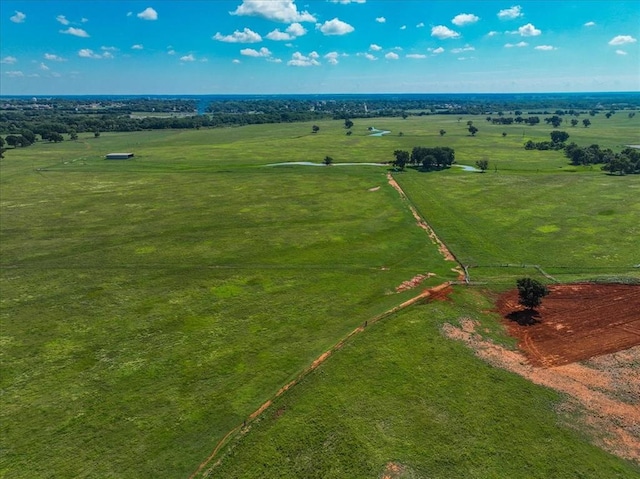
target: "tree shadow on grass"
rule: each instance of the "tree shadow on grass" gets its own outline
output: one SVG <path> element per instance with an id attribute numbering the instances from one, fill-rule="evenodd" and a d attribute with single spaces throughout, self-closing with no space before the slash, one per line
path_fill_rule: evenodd
<path id="1" fill-rule="evenodd" d="M 541 318 L 539 312 L 533 309 L 525 309 L 511 312 L 506 316 L 510 320 L 516 322 L 521 326 L 531 326 L 541 322 Z"/>

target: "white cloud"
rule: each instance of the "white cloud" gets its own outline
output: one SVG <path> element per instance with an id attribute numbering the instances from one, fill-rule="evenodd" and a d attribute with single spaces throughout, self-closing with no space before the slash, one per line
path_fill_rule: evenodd
<path id="1" fill-rule="evenodd" d="M 144 48 L 145 47 L 141 44 L 136 44 L 132 45 L 131 49 L 138 50 L 143 50 Z"/>
<path id="2" fill-rule="evenodd" d="M 496 31 L 489 31 L 487 35 L 488 37 L 492 37 L 500 34 L 500 32 Z"/>
<path id="3" fill-rule="evenodd" d="M 87 23 L 89 20 L 88 19 L 83 17 L 80 22 L 83 23 Z"/>
<path id="4" fill-rule="evenodd" d="M 431 36 L 441 39 L 457 38 L 461 35 L 454 31 L 443 25 L 432 27 Z"/>
<path id="5" fill-rule="evenodd" d="M 386 59 L 391 60 L 398 60 L 399 58 L 398 54 L 397 54 L 393 52 L 390 52 L 385 55 L 385 57 Z"/>
<path id="6" fill-rule="evenodd" d="M 15 11 L 15 15 L 11 16 L 10 19 L 12 22 L 17 23 L 24 23 L 26 16 L 23 12 L 17 11 Z"/>
<path id="7" fill-rule="evenodd" d="M 176 51 L 173 49 L 169 49 L 167 52 L 168 55 L 176 55 Z"/>
<path id="8" fill-rule="evenodd" d="M 185 62 L 193 62 L 197 60 L 193 54 L 189 54 L 189 55 L 182 56 L 180 59 L 180 61 Z"/>
<path id="9" fill-rule="evenodd" d="M 132 10 L 131 12 L 130 10 L 126 15 L 127 17 L 131 17 L 133 14 Z"/>
<path id="10" fill-rule="evenodd" d="M 328 62 L 330 64 L 335 65 L 339 63 L 338 60 L 339 55 L 338 52 L 333 52 L 327 53 L 324 57 Z"/>
<path id="11" fill-rule="evenodd" d="M 556 50 L 557 48 L 553 46 L 549 45 L 541 45 L 534 47 L 535 50 L 548 51 Z"/>
<path id="12" fill-rule="evenodd" d="M 59 15 L 56 17 L 56 21 L 57 21 L 63 25 L 65 25 L 65 26 L 70 24 L 69 19 L 68 21 L 64 15 Z"/>
<path id="13" fill-rule="evenodd" d="M 422 54 L 407 54 L 406 56 L 407 58 L 416 59 L 422 59 L 426 58 L 426 55 Z"/>
<path id="14" fill-rule="evenodd" d="M 475 51 L 475 49 L 473 46 L 467 45 L 465 47 L 452 49 L 451 52 L 455 54 L 456 54 L 468 51 Z"/>
<path id="15" fill-rule="evenodd" d="M 591 27 L 596 25 L 596 23 L 592 21 L 588 21 L 590 22 L 586 22 L 583 26 L 587 27 Z"/>
<path id="16" fill-rule="evenodd" d="M 5 64 L 14 64 L 17 62 L 17 58 L 16 58 L 12 56 L 7 56 L 1 60 L 0 59 L 0 63 Z"/>
<path id="17" fill-rule="evenodd" d="M 626 44 L 633 43 L 637 42 L 637 39 L 629 35 L 618 35 L 608 42 L 608 44 L 614 46 Z"/>
<path id="18" fill-rule="evenodd" d="M 102 58 L 107 59 L 113 59 L 114 57 L 114 56 L 110 51 L 106 51 L 102 54 Z"/>
<path id="19" fill-rule="evenodd" d="M 272 54 L 268 48 L 264 47 L 262 47 L 259 51 L 254 49 L 249 48 L 243 49 L 240 51 L 241 55 L 253 57 L 270 57 Z"/>
<path id="20" fill-rule="evenodd" d="M 361 4 L 366 3 L 366 0 L 331 0 L 332 3 L 346 4 L 353 3 L 357 3 Z"/>
<path id="21" fill-rule="evenodd" d="M 326 22 L 317 28 L 325 35 L 344 35 L 352 32 L 355 30 L 354 27 L 342 21 L 336 18 Z"/>
<path id="22" fill-rule="evenodd" d="M 372 51 L 378 51 L 382 50 L 382 47 L 376 44 L 371 44 L 369 48 Z"/>
<path id="23" fill-rule="evenodd" d="M 427 50 L 434 54 L 440 54 L 444 52 L 445 51 L 444 48 L 440 47 L 439 47 L 435 49 L 431 48 L 430 48 Z"/>
<path id="24" fill-rule="evenodd" d="M 63 58 L 58 56 L 58 55 L 47 53 L 45 53 L 44 56 L 45 59 L 49 61 L 59 61 L 57 62 L 67 61 Z"/>
<path id="25" fill-rule="evenodd" d="M 517 5 L 511 7 L 507 9 L 500 10 L 497 15 L 501 19 L 514 19 L 524 16 L 521 10 L 521 6 Z"/>
<path id="26" fill-rule="evenodd" d="M 386 23 L 386 18 L 384 17 L 377 17 L 375 20 L 376 22 L 381 23 Z"/>
<path id="27" fill-rule="evenodd" d="M 519 27 L 517 31 L 509 32 L 511 33 L 515 33 L 519 34 L 524 37 L 538 36 L 542 33 L 541 30 L 537 29 L 533 24 L 529 23 L 520 27 Z"/>
<path id="28" fill-rule="evenodd" d="M 223 35 L 218 31 L 212 38 L 219 41 L 223 42 L 232 43 L 256 43 L 262 41 L 262 37 L 257 33 L 253 31 L 248 28 L 244 28 L 244 30 L 240 31 L 236 30 L 233 34 L 227 35 Z"/>
<path id="29" fill-rule="evenodd" d="M 426 25 L 422 22 L 421 22 L 417 24 L 416 27 L 417 28 L 422 28 Z"/>
<path id="30" fill-rule="evenodd" d="M 78 56 L 84 58 L 100 59 L 102 56 L 93 52 L 93 50 L 89 49 L 82 49 L 78 51 Z"/>
<path id="31" fill-rule="evenodd" d="M 150 7 L 147 7 L 145 10 L 137 14 L 137 17 L 141 19 L 146 20 L 153 21 L 158 19 L 158 16 L 157 11 Z"/>
<path id="32" fill-rule="evenodd" d="M 624 56 L 625 55 L 627 55 L 627 52 L 623 50 L 618 49 L 618 50 L 615 51 L 616 54 Z"/>
<path id="33" fill-rule="evenodd" d="M 15 78 L 24 77 L 24 73 L 21 71 L 8 71 L 5 73 L 8 77 Z"/>
<path id="34" fill-rule="evenodd" d="M 240 61 L 241 60 L 236 59 L 232 60 L 232 63 L 235 64 L 239 64 L 242 62 Z"/>
<path id="35" fill-rule="evenodd" d="M 276 41 L 288 41 L 304 35 L 308 32 L 300 23 L 293 23 L 283 32 L 278 29 L 273 30 L 273 31 L 266 35 L 266 38 Z"/>
<path id="36" fill-rule="evenodd" d="M 89 34 L 84 30 L 79 28 L 70 27 L 66 30 L 60 30 L 60 33 L 67 34 L 83 38 L 88 38 Z"/>
<path id="37" fill-rule="evenodd" d="M 462 13 L 457 15 L 452 19 L 452 23 L 458 26 L 462 26 L 475 23 L 481 18 L 473 14 Z"/>
<path id="38" fill-rule="evenodd" d="M 296 52 L 292 55 L 292 59 L 286 65 L 300 67 L 318 66 L 321 64 L 317 60 L 319 55 L 315 52 L 313 52 L 307 56 L 305 56 L 299 52 Z"/>
<path id="39" fill-rule="evenodd" d="M 101 46 L 101 50 L 106 51 L 112 52 L 117 51 L 118 51 L 118 48 L 111 46 Z"/>
<path id="40" fill-rule="evenodd" d="M 406 30 L 407 28 L 407 26 L 406 25 L 402 25 L 400 28 L 400 30 Z"/>
<path id="41" fill-rule="evenodd" d="M 506 48 L 512 48 L 516 47 L 520 48 L 528 46 L 529 44 L 523 41 L 520 42 L 516 44 L 508 43 L 503 46 Z"/>
<path id="42" fill-rule="evenodd" d="M 270 20 L 284 23 L 301 22 L 315 22 L 316 18 L 307 11 L 299 12 L 293 0 L 243 0 L 242 4 L 236 8 L 236 10 L 230 13 L 231 15 L 246 16 L 258 16 Z"/>
<path id="43" fill-rule="evenodd" d="M 51 69 L 47 66 L 47 65 L 42 62 L 41 62 L 39 66 L 40 69 L 44 71 L 47 71 Z"/>

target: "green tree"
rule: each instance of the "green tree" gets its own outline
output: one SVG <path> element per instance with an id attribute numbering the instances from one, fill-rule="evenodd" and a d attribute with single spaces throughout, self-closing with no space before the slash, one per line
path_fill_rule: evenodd
<path id="1" fill-rule="evenodd" d="M 478 128 L 472 125 L 470 125 L 468 129 L 469 133 L 473 136 L 478 132 Z"/>
<path id="2" fill-rule="evenodd" d="M 557 144 L 564 143 L 570 136 L 567 132 L 555 130 L 550 133 L 550 135 L 552 142 Z"/>
<path id="3" fill-rule="evenodd" d="M 410 159 L 410 155 L 408 151 L 404 150 L 394 150 L 395 161 L 393 163 L 394 166 L 403 171 Z"/>
<path id="4" fill-rule="evenodd" d="M 507 136 L 507 132 L 502 132 L 502 136 L 505 137 Z"/>
<path id="5" fill-rule="evenodd" d="M 589 127 L 591 125 L 591 121 L 588 119 L 583 119 L 583 121 L 582 122 L 585 128 Z"/>
<path id="6" fill-rule="evenodd" d="M 312 128 L 312 133 L 317 133 L 320 129 L 320 127 L 316 125 L 313 125 Z"/>
<path id="7" fill-rule="evenodd" d="M 352 128 L 354 125 L 353 121 L 349 119 L 345 119 L 344 124 L 345 128 L 348 129 Z"/>
<path id="8" fill-rule="evenodd" d="M 69 137 L 71 141 L 75 141 L 78 139 L 78 135 L 76 131 L 74 130 L 70 130 L 69 135 Z"/>
<path id="9" fill-rule="evenodd" d="M 330 166 L 334 162 L 333 158 L 329 156 L 325 156 L 323 162 L 326 166 Z"/>
<path id="10" fill-rule="evenodd" d="M 547 296 L 549 292 L 548 288 L 543 284 L 536 280 L 531 278 L 525 277 L 517 280 L 516 282 L 519 296 L 519 303 L 529 309 L 534 309 L 540 305 L 543 297 Z"/>
<path id="11" fill-rule="evenodd" d="M 446 133 L 447 132 L 443 129 L 442 128 L 439 132 L 440 136 L 444 136 Z"/>
<path id="12" fill-rule="evenodd" d="M 572 127 L 578 126 L 576 125 L 580 122 L 577 119 L 573 118 L 572 120 L 571 118 L 571 123 Z"/>
<path id="13" fill-rule="evenodd" d="M 94 137 L 96 138 L 100 137 L 100 131 L 96 130 L 92 133 L 94 133 Z"/>
<path id="14" fill-rule="evenodd" d="M 489 165 L 489 161 L 485 159 L 481 160 L 479 160 L 475 162 L 476 165 L 479 170 L 483 173 L 487 170 Z"/>

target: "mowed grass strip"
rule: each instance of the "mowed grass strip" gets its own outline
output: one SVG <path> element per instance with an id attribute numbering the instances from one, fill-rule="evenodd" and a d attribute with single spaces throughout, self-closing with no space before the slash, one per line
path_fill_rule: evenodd
<path id="1" fill-rule="evenodd" d="M 393 463 L 398 477 L 461 478 L 594 478 L 636 478 L 640 470 L 635 466 L 618 459 L 589 444 L 580 434 L 561 425 L 556 411 L 563 398 L 552 391 L 536 386 L 516 375 L 493 367 L 481 361 L 463 345 L 445 338 L 439 329 L 444 322 L 457 323 L 461 317 L 479 318 L 478 308 L 490 306 L 477 290 L 456 290 L 450 301 L 429 303 L 412 307 L 368 328 L 299 384 L 280 398 L 243 434 L 236 435 L 219 459 L 219 463 L 204 470 L 200 477 L 255 478 L 361 478 L 382 477 Z"/>
<path id="2" fill-rule="evenodd" d="M 406 209 L 380 168 L 282 168 L 205 166 L 185 169 L 158 153 L 159 168 L 140 171 L 133 162 L 55 163 L 46 158 L 53 145 L 35 145 L 18 153 L 40 156 L 37 161 L 58 166 L 35 172 L 26 157 L 10 157 L 2 164 L 11 175 L 3 178 L 1 241 L 2 275 L 1 329 L 2 355 L 2 474 L 11 477 L 187 477 L 208 454 L 215 443 L 316 358 L 361 323 L 409 298 L 415 292 L 395 293 L 394 287 L 420 273 L 437 273 L 425 286 L 456 277 Z M 61 157 L 72 157 L 77 146 L 70 142 L 55 150 Z M 156 142 L 159 136 L 134 133 L 122 138 Z M 167 132 L 166 140 L 171 144 L 174 132 Z"/>

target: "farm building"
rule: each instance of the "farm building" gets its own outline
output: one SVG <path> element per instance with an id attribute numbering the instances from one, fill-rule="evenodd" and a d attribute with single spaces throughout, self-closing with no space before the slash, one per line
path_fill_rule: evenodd
<path id="1" fill-rule="evenodd" d="M 127 152 L 129 153 L 110 153 L 105 156 L 105 159 L 112 160 L 120 160 L 129 159 L 134 157 L 134 153 L 133 153 Z"/>

